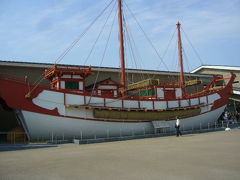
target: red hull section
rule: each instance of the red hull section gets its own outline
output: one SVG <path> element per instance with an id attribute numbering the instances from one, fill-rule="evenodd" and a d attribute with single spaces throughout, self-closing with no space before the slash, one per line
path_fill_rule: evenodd
<path id="1" fill-rule="evenodd" d="M 7 78 L 2 75 L 0 77 L 0 98 L 2 98 L 5 102 L 7 106 L 13 109 L 26 110 L 26 111 L 42 113 L 44 114 L 59 115 L 57 109 L 52 110 L 48 110 L 40 107 L 36 105 L 32 102 L 32 98 L 36 97 L 38 94 L 44 90 L 44 88 L 40 87 L 36 88 L 31 95 L 31 98 L 26 98 L 25 95 L 28 94 L 29 90 L 33 88 L 33 86 L 29 86 L 28 83 L 24 82 L 24 80 L 19 80 L 7 77 Z"/>

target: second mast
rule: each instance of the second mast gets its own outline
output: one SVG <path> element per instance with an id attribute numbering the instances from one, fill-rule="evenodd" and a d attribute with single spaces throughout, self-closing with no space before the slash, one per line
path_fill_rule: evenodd
<path id="1" fill-rule="evenodd" d="M 122 0 L 118 0 L 118 11 L 119 27 L 119 32 L 120 48 L 120 52 L 121 68 L 121 79 L 122 91 L 123 89 L 122 93 L 123 97 L 125 94 L 126 87 L 126 83 L 125 66 L 125 61 L 124 44 L 124 37 L 123 26 L 123 22 L 122 5 Z"/>

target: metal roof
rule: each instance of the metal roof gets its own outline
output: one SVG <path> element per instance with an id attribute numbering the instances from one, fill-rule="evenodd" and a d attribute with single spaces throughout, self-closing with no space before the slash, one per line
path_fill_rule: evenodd
<path id="1" fill-rule="evenodd" d="M 233 94 L 240 95 L 240 88 L 238 88 L 234 87 L 233 90 Z"/>
<path id="2" fill-rule="evenodd" d="M 205 65 L 201 66 L 197 68 L 192 71 L 191 72 L 191 73 L 195 73 L 201 70 L 202 69 L 214 69 L 223 70 L 236 71 L 240 71 L 240 66 L 230 66 L 216 65 Z"/>
<path id="3" fill-rule="evenodd" d="M 6 61 L 0 60 L 0 66 L 20 67 L 26 67 L 37 68 L 41 68 L 45 69 L 50 68 L 54 65 L 50 63 L 43 63 L 29 62 L 11 61 Z M 129 73 L 138 73 L 149 74 L 168 75 L 173 75 L 178 76 L 180 72 L 166 71 L 149 70 L 143 69 L 126 69 L 126 72 Z M 111 72 L 120 72 L 119 68 L 109 67 L 104 67 L 92 66 L 92 70 L 94 71 Z M 203 74 L 199 74 L 185 73 L 186 76 L 199 77 L 205 77 L 210 78 L 214 75 Z M 76 65 L 62 64 L 58 64 L 61 66 L 81 67 L 85 67 L 87 66 Z"/>
<path id="4" fill-rule="evenodd" d="M 233 94 L 240 95 L 240 91 L 238 90 L 233 90 Z"/>

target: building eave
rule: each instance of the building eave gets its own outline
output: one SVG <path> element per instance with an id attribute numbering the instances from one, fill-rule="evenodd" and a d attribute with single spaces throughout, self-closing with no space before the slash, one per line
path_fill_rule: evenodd
<path id="1" fill-rule="evenodd" d="M 19 67 L 39 68 L 46 69 L 50 68 L 54 65 L 53 64 L 49 63 L 44 63 L 28 62 L 10 61 L 6 61 L 0 60 L 0 66 Z M 167 71 L 148 70 L 144 69 L 126 69 L 126 73 L 138 73 L 147 74 L 170 75 L 179 76 L 179 72 Z M 94 71 L 109 72 L 120 72 L 119 69 L 120 68 L 108 67 L 102 67 L 92 66 L 92 70 Z M 209 78 L 213 77 L 213 75 L 205 74 L 201 74 L 185 73 L 185 76 L 198 77 L 204 77 Z M 84 66 L 78 65 L 60 64 L 58 65 L 61 66 L 65 66 L 78 67 L 82 67 Z"/>
<path id="2" fill-rule="evenodd" d="M 204 66 L 200 66 L 192 71 L 190 72 L 193 73 L 197 73 L 199 71 L 203 69 L 210 69 L 221 70 L 236 71 L 240 71 L 240 66 L 229 66 L 215 65 L 202 65 Z"/>
<path id="3" fill-rule="evenodd" d="M 240 91 L 236 90 L 233 90 L 233 94 L 240 95 Z"/>

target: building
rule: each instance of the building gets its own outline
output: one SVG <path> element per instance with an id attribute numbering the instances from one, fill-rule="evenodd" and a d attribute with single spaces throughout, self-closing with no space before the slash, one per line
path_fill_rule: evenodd
<path id="1" fill-rule="evenodd" d="M 53 67 L 53 64 L 41 63 L 24 62 L 4 61 L 0 61 L 0 74 L 7 74 L 14 77 L 19 78 L 27 78 L 30 83 L 39 84 L 47 86 L 51 86 L 48 80 L 44 79 L 44 71 L 49 68 Z M 115 89 L 117 90 L 117 83 L 120 82 L 120 71 L 118 68 L 102 67 L 92 67 L 93 75 L 89 76 L 86 80 L 84 85 L 86 89 L 90 87 L 94 82 L 98 82 L 97 85 L 98 89 L 102 91 L 100 85 L 102 86 L 107 84 L 112 86 L 116 86 L 112 91 L 113 94 Z M 179 72 L 159 71 L 148 70 L 130 69 L 126 69 L 127 77 L 128 81 L 126 82 L 129 84 L 145 79 L 151 78 L 160 79 L 161 82 L 173 81 L 177 82 L 179 78 Z M 19 125 L 18 122 L 13 112 L 5 110 L 2 108 L 0 108 L 0 132 L 7 132 Z M 188 80 L 201 80 L 205 83 L 210 82 L 213 76 L 212 75 L 192 73 L 187 73 L 185 77 L 187 81 Z M 74 67 L 78 68 L 83 66 L 79 66 L 67 65 L 62 64 L 59 66 L 70 67 Z M 202 88 L 203 84 L 196 88 Z M 191 87 L 187 90 L 191 91 Z M 0 105 L 1 103 L 1 97 L 0 99 Z"/>
<path id="2" fill-rule="evenodd" d="M 240 113 L 240 66 L 229 66 L 211 65 L 204 65 L 202 66 L 201 66 L 192 71 L 192 73 L 202 74 L 221 75 L 224 77 L 222 78 L 227 78 L 229 77 L 231 72 L 237 75 L 236 76 L 235 82 L 233 85 L 233 93 L 230 99 L 229 106 L 228 104 L 227 111 L 230 111 L 234 113 Z"/>

